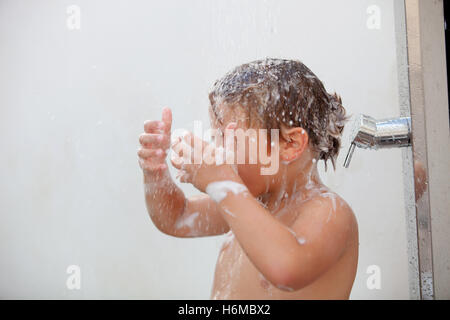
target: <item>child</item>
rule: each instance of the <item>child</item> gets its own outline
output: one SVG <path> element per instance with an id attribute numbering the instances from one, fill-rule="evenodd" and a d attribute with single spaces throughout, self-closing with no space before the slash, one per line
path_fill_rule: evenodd
<path id="1" fill-rule="evenodd" d="M 256 136 L 247 135 L 244 145 L 227 144 L 225 149 L 226 161 L 209 163 L 196 161 L 194 148 L 199 145 L 213 151 L 214 158 L 220 149 L 188 133 L 172 142 L 173 154 L 171 162 L 180 172 L 180 181 L 193 184 L 202 194 L 187 199 L 171 178 L 165 158 L 171 143 L 170 139 L 172 118 L 170 109 L 164 107 L 161 121 L 147 121 L 144 125 L 145 133 L 140 136 L 139 162 L 144 174 L 145 196 L 148 212 L 155 226 L 164 233 L 177 237 L 196 237 L 220 235 L 229 232 L 217 261 L 211 299 L 348 299 L 356 273 L 358 256 L 358 228 L 353 212 L 343 199 L 322 184 L 317 169 L 317 160 L 331 160 L 333 167 L 340 147 L 340 138 L 346 119 L 340 96 L 326 92 L 320 80 L 304 65 L 298 61 L 276 59 L 265 59 L 239 66 L 215 83 L 209 96 L 211 103 L 209 109 L 212 127 L 222 132 L 256 129 Z M 259 152 L 267 150 L 273 160 L 279 161 L 276 172 L 261 174 L 268 165 L 260 160 L 252 161 L 250 144 L 256 141 Z M 243 152 L 245 161 L 236 163 L 235 153 Z M 261 129 L 270 130 L 280 134 L 274 136 Z"/>

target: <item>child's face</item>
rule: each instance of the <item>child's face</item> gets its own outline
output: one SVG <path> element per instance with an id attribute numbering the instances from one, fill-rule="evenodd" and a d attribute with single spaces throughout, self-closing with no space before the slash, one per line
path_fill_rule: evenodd
<path id="1" fill-rule="evenodd" d="M 211 125 L 212 128 L 224 132 L 227 125 L 234 121 L 237 125 L 236 130 L 240 129 L 243 134 L 240 142 L 236 138 L 235 149 L 236 156 L 240 151 L 243 156 L 241 159 L 235 158 L 239 175 L 251 193 L 255 196 L 267 192 L 271 181 L 277 175 L 279 158 L 278 152 L 272 154 L 273 150 L 278 150 L 275 144 L 279 141 L 274 141 L 271 148 L 271 142 L 268 135 L 265 134 L 257 128 L 248 128 L 247 113 L 239 106 L 232 108 L 228 106 L 220 105 L 216 107 L 216 112 L 221 116 L 218 120 L 211 108 L 209 108 Z M 263 165 L 260 156 L 260 148 L 266 148 L 262 150 L 267 157 Z M 261 168 L 271 168 L 273 174 L 261 174 Z M 267 164 L 269 158 L 271 161 Z M 241 161 L 243 157 L 245 161 Z"/>

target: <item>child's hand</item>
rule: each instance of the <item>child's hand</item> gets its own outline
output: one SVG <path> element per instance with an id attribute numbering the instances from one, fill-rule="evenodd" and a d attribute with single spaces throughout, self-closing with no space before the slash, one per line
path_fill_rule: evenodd
<path id="1" fill-rule="evenodd" d="M 144 129 L 145 133 L 141 134 L 139 138 L 139 141 L 142 147 L 138 150 L 139 164 L 143 171 L 147 174 L 158 176 L 165 172 L 168 168 L 165 159 L 170 146 L 170 138 L 172 118 L 172 114 L 170 108 L 164 107 L 162 113 L 162 121 L 156 120 L 151 121 L 149 120 L 144 123 Z"/>
<path id="2" fill-rule="evenodd" d="M 192 183 L 200 192 L 205 192 L 206 186 L 210 183 L 215 181 L 224 179 L 229 180 L 234 176 L 238 176 L 231 164 L 226 164 L 224 159 L 228 156 L 234 157 L 234 151 L 229 148 L 225 147 L 225 149 L 217 148 L 212 144 L 206 142 L 195 136 L 191 132 L 187 132 L 184 136 L 177 139 L 172 145 L 173 152 L 171 160 L 174 167 L 180 170 L 179 174 L 180 182 Z M 224 161 L 216 165 L 215 157 L 218 152 L 222 153 L 218 157 Z M 194 146 L 202 146 L 202 152 L 195 153 Z M 226 129 L 234 130 L 236 124 L 231 122 Z"/>

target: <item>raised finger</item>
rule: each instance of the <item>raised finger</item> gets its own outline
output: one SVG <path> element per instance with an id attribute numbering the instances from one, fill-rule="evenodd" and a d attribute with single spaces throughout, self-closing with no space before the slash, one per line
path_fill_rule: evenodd
<path id="1" fill-rule="evenodd" d="M 143 147 L 163 147 L 163 150 L 167 148 L 169 144 L 169 139 L 166 135 L 162 134 L 148 133 L 140 134 L 139 141 Z"/>
<path id="2" fill-rule="evenodd" d="M 148 120 L 144 122 L 144 131 L 147 133 L 154 133 L 161 132 L 163 131 L 165 126 L 163 122 L 159 120 Z"/>
<path id="3" fill-rule="evenodd" d="M 138 150 L 138 156 L 144 159 L 151 158 L 160 158 L 164 159 L 166 155 L 166 154 L 165 150 L 161 149 L 152 149 L 142 148 Z"/>
<path id="4" fill-rule="evenodd" d="M 164 124 L 164 131 L 167 132 L 165 133 L 170 132 L 172 123 L 172 113 L 170 108 L 166 107 L 164 107 L 162 111 L 162 121 Z"/>

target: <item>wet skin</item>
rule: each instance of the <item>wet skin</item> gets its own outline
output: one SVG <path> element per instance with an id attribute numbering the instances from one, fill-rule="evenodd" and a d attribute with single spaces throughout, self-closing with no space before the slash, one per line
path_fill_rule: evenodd
<path id="1" fill-rule="evenodd" d="M 336 195 L 336 208 L 333 212 L 333 205 L 329 197 L 330 192 L 322 188 L 322 190 L 318 189 L 310 193 L 311 199 L 307 200 L 305 195 L 298 195 L 298 199 L 290 199 L 290 206 L 274 214 L 284 225 L 291 226 L 295 220 L 301 217 L 308 219 L 308 213 L 317 206 L 328 206 L 333 219 L 339 219 L 339 215 L 350 215 L 353 221 L 348 227 L 351 231 L 351 236 L 340 258 L 321 275 L 310 284 L 298 290 L 292 292 L 284 288 L 279 288 L 267 280 L 248 258 L 236 238 L 231 231 L 226 236 L 218 257 L 211 294 L 211 299 L 348 299 L 356 273 L 358 257 L 358 231 L 356 222 L 346 203 Z M 326 219 L 325 222 L 310 221 L 310 223 L 320 227 L 320 223 L 327 223 Z M 336 223 L 330 219 L 328 223 Z M 303 245 L 308 246 L 308 240 Z M 330 235 L 330 242 L 334 235 Z"/>
<path id="2" fill-rule="evenodd" d="M 236 194 L 230 193 L 219 203 L 204 194 L 187 199 L 169 175 L 163 151 L 169 147 L 171 113 L 165 109 L 162 121 L 147 122 L 140 140 L 143 147 L 138 153 L 144 174 L 145 194 L 147 209 L 154 224 L 162 232 L 177 237 L 198 237 L 218 235 L 231 232 L 225 241 L 218 258 L 211 295 L 212 299 L 348 299 L 355 276 L 358 257 L 358 233 L 357 222 L 351 209 L 344 200 L 323 185 L 317 172 L 316 155 L 308 143 L 308 137 L 301 128 L 281 129 L 280 152 L 281 165 L 276 174 L 265 176 L 260 174 L 261 165 L 238 164 L 233 170 L 225 165 L 218 168 L 214 166 L 185 166 L 171 162 L 177 168 L 184 172 L 180 179 L 184 182 L 192 183 L 198 190 L 205 192 L 205 187 L 215 181 L 231 180 L 246 186 L 247 192 Z M 213 123 L 212 127 L 224 126 L 235 119 L 242 119 L 243 115 L 227 113 L 222 124 Z M 238 126 L 246 125 L 238 122 Z"/>

